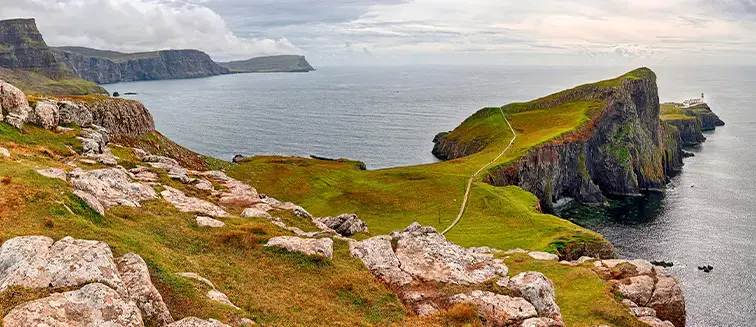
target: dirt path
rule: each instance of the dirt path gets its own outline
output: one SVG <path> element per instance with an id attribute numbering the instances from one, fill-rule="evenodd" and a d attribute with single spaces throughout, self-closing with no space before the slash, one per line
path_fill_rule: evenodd
<path id="1" fill-rule="evenodd" d="M 516 139 L 517 136 L 509 121 L 508 121 L 501 108 L 499 109 L 504 119 L 511 131 L 513 135 L 512 139 L 507 146 L 498 156 L 488 163 L 482 167 L 471 176 L 468 182 L 467 186 L 461 206 L 458 215 L 451 225 L 444 230 L 441 234 L 446 234 L 458 224 L 464 214 L 467 204 L 472 184 L 474 180 L 482 171 L 486 169 L 501 158 L 510 148 Z"/>

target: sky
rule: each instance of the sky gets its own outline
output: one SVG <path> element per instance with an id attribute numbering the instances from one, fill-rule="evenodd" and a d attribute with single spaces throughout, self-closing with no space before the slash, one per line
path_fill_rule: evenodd
<path id="1" fill-rule="evenodd" d="M 187 48 L 203 50 L 217 60 L 235 60 L 264 55 L 301 54 L 316 66 L 351 65 L 441 64 L 552 65 L 611 65 L 615 64 L 674 65 L 754 64 L 756 56 L 756 0 L 378 0 L 1 0 L 0 18 L 36 18 L 38 26 L 48 44 L 56 46 L 73 45 L 129 52 Z"/>

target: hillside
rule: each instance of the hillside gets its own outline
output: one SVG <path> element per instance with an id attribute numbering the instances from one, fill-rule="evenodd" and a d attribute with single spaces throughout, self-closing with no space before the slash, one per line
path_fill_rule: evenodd
<path id="1" fill-rule="evenodd" d="M 58 47 L 53 49 L 56 58 L 67 65 L 76 75 L 84 79 L 101 84 L 145 80 L 152 80 L 192 78 L 213 76 L 230 73 L 227 69 L 216 64 L 206 53 L 196 50 L 167 50 L 151 52 L 133 53 L 124 53 L 80 47 Z"/>
<path id="2" fill-rule="evenodd" d="M 278 72 L 307 72 L 316 70 L 307 62 L 304 56 L 292 55 L 280 55 L 278 56 L 271 56 L 251 58 L 247 60 L 226 62 L 218 63 L 222 66 L 228 69 L 232 72 L 241 73 L 255 73 Z"/>
<path id="3" fill-rule="evenodd" d="M 76 78 L 69 69 L 58 61 L 38 30 L 34 19 L 13 19 L 0 21 L 0 78 L 18 86 L 27 91 L 46 94 L 58 94 L 81 95 L 95 93 L 108 93 L 104 89 L 92 83 Z"/>
<path id="4" fill-rule="evenodd" d="M 236 165 L 192 153 L 156 132 L 148 111 L 136 101 L 98 97 L 25 96 L 14 90 L 4 105 L 16 127 L 0 121 L 0 241 L 0 314 L 6 327 L 25 326 L 40 319 L 57 325 L 77 325 L 90 318 L 114 326 L 286 326 L 567 326 L 590 327 L 601 325 L 643 327 L 645 321 L 661 324 L 664 319 L 684 327 L 685 308 L 679 284 L 662 270 L 645 261 L 580 259 L 581 254 L 612 258 L 614 249 L 599 235 L 554 216 L 539 212 L 538 198 L 516 186 L 496 187 L 476 178 L 464 219 L 445 236 L 436 232 L 452 222 L 469 175 L 498 156 L 508 139 L 494 139 L 484 150 L 462 158 L 436 164 L 371 171 L 362 170 L 359 162 L 276 157 L 252 157 Z M 582 124 L 593 106 L 575 106 L 540 124 L 529 123 L 533 116 L 513 114 L 486 117 L 491 124 L 511 122 L 518 136 L 511 150 L 495 162 L 512 162 L 541 142 L 552 140 Z M 61 310 L 36 310 L 49 305 L 61 306 Z M 626 303 L 642 306 L 633 312 Z"/>

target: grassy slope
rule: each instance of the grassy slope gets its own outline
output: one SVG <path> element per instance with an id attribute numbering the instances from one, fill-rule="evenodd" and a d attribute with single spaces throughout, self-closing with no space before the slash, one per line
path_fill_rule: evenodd
<path id="1" fill-rule="evenodd" d="M 665 121 L 672 120 L 693 120 L 698 119 L 694 116 L 690 116 L 686 114 L 684 109 L 680 108 L 678 104 L 670 103 L 660 104 L 660 118 Z"/>
<path id="2" fill-rule="evenodd" d="M 43 75 L 33 72 L 16 69 L 12 69 L 0 68 L 0 77 L 15 86 L 27 93 L 49 94 L 56 95 L 75 95 L 98 94 L 107 94 L 108 92 L 103 88 L 94 83 L 73 77 L 66 79 L 55 80 Z"/>

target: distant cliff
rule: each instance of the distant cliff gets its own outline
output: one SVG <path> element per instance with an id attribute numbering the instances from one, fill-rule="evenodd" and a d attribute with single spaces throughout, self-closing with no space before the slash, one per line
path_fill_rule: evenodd
<path id="1" fill-rule="evenodd" d="M 278 56 L 257 57 L 246 60 L 240 61 L 223 62 L 219 64 L 233 72 L 240 73 L 253 73 L 276 72 L 307 72 L 316 70 L 307 62 L 304 56 L 292 55 L 280 55 Z"/>
<path id="2" fill-rule="evenodd" d="M 707 140 L 702 131 L 714 130 L 718 126 L 722 126 L 725 124 L 711 109 L 707 104 L 700 104 L 692 107 L 686 108 L 681 104 L 675 103 L 666 103 L 660 105 L 661 111 L 661 119 L 665 122 L 676 127 L 679 131 L 681 140 L 684 146 L 695 146 Z"/>
<path id="3" fill-rule="evenodd" d="M 517 185 L 539 197 L 543 209 L 551 210 L 554 202 L 565 197 L 574 198 L 583 203 L 601 203 L 606 201 L 606 195 L 636 195 L 643 191 L 664 189 L 668 176 L 682 167 L 682 152 L 678 130 L 660 121 L 659 100 L 655 74 L 649 69 L 639 69 L 614 80 L 585 85 L 531 102 L 511 104 L 503 107 L 504 112 L 522 112 L 552 108 L 571 103 L 589 101 L 599 103 L 599 109 L 591 114 L 587 123 L 577 130 L 571 131 L 558 138 L 530 149 L 517 161 L 495 167 L 489 170 L 486 181 L 496 186 Z M 465 155 L 487 145 L 484 139 L 468 136 L 482 129 L 463 125 L 446 135 L 440 134 L 433 152 L 440 158 L 449 159 Z M 455 133 L 467 129 L 468 138 Z"/>
<path id="4" fill-rule="evenodd" d="M 57 60 L 53 52 L 47 45 L 37 27 L 34 19 L 12 19 L 0 21 L 0 77 L 26 91 L 37 93 L 72 95 L 80 95 L 94 93 L 107 93 L 104 89 L 92 83 L 78 79 L 68 68 Z"/>
<path id="5" fill-rule="evenodd" d="M 145 80 L 153 80 L 191 78 L 214 76 L 229 73 L 229 70 L 216 64 L 206 53 L 196 50 L 169 50 L 139 53 L 124 53 L 79 47 L 59 47 L 54 49 L 56 58 L 67 65 L 76 75 L 84 79 L 101 84 Z"/>

